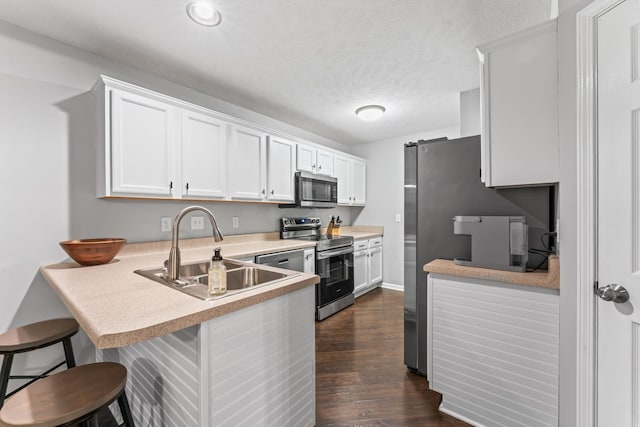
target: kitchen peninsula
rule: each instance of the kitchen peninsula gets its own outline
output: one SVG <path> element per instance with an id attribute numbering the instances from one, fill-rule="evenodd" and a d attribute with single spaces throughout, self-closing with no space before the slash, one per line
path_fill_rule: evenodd
<path id="1" fill-rule="evenodd" d="M 430 388 L 442 394 L 441 411 L 474 425 L 551 426 L 558 425 L 559 327 L 559 258 L 553 254 L 549 258 L 549 270 L 523 273 L 455 265 L 454 261 L 438 259 L 424 265 L 424 271 L 429 273 L 427 281 L 428 318 L 427 373 Z"/>
<path id="2" fill-rule="evenodd" d="M 135 274 L 134 270 L 161 266 L 169 253 L 170 242 L 127 244 L 115 260 L 105 265 L 83 267 L 71 261 L 43 267 L 42 273 L 95 345 L 97 360 L 117 361 L 125 365 L 129 372 L 127 391 L 137 423 L 147 426 L 272 425 L 313 425 L 315 421 L 315 376 L 314 285 L 319 281 L 318 276 L 303 273 L 252 289 L 210 301 L 203 301 Z M 182 264 L 210 259 L 214 245 L 221 248 L 224 258 L 239 258 L 267 252 L 312 247 L 312 242 L 279 240 L 276 232 L 266 234 L 227 237 L 224 242 L 215 243 L 209 238 L 182 241 Z M 278 270 L 262 265 L 263 269 Z"/>

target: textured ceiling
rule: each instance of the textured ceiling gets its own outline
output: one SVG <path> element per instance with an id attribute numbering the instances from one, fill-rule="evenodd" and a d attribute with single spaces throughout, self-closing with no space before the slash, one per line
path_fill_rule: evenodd
<path id="1" fill-rule="evenodd" d="M 479 77 L 475 46 L 544 21 L 549 17 L 552 0 L 213 0 L 222 14 L 222 24 L 214 29 L 195 25 L 185 15 L 186 0 L 0 0 L 0 19 L 122 63 L 132 66 L 346 144 L 353 144 L 411 134 L 424 130 L 456 125 L 459 119 L 458 92 L 478 87 Z M 387 115 L 375 122 L 361 122 L 353 113 L 358 106 L 373 103 L 387 106 Z"/>

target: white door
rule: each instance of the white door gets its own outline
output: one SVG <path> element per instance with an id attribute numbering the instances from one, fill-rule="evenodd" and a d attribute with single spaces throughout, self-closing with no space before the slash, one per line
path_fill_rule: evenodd
<path id="1" fill-rule="evenodd" d="M 316 249 L 313 248 L 309 249 L 305 249 L 304 252 L 304 273 L 313 274 L 315 274 L 315 250 Z"/>
<path id="2" fill-rule="evenodd" d="M 333 153 L 326 151 L 321 150 L 317 150 L 317 164 L 316 173 L 329 176 L 334 176 L 334 157 Z"/>
<path id="3" fill-rule="evenodd" d="M 182 154 L 181 158 L 182 164 L 182 198 L 187 198 L 196 196 L 201 197 L 224 198 L 226 194 L 225 178 L 226 174 L 226 123 L 222 121 L 204 114 L 183 110 L 181 114 L 181 120 L 182 138 L 181 142 Z"/>
<path id="4" fill-rule="evenodd" d="M 267 199 L 274 201 L 293 202 L 295 194 L 294 185 L 294 178 L 296 158 L 296 143 L 277 137 L 269 136 L 268 140 L 267 157 Z"/>
<path id="5" fill-rule="evenodd" d="M 306 172 L 315 173 L 316 165 L 316 150 L 309 146 L 298 144 L 297 147 L 297 170 Z"/>
<path id="6" fill-rule="evenodd" d="M 263 200 L 266 195 L 266 165 L 265 134 L 254 129 L 238 126 L 232 126 L 229 146 L 229 161 L 228 165 L 229 189 L 229 194 L 231 198 L 253 200 Z"/>
<path id="7" fill-rule="evenodd" d="M 600 289 L 617 283 L 628 290 L 631 301 L 624 303 L 607 302 L 597 297 L 597 420 L 600 427 L 640 426 L 640 157 L 640 2 L 636 0 L 627 0 L 598 18 L 598 222 L 597 278 Z"/>
<path id="8" fill-rule="evenodd" d="M 176 126 L 175 109 L 167 104 L 134 94 L 118 90 L 113 90 L 111 107 L 112 191 L 116 193 L 171 197 L 174 184 L 174 166 L 176 153 Z"/>
<path id="9" fill-rule="evenodd" d="M 351 170 L 352 161 L 350 159 L 336 155 L 334 158 L 334 175 L 337 179 L 337 200 L 338 204 L 351 204 Z"/>
<path id="10" fill-rule="evenodd" d="M 366 201 L 366 167 L 365 163 L 357 161 L 353 161 L 352 168 L 352 187 L 351 191 L 352 203 L 358 205 L 364 205 Z"/>
<path id="11" fill-rule="evenodd" d="M 356 297 L 360 296 L 367 289 L 369 285 L 369 277 L 368 254 L 367 250 L 360 251 L 356 251 L 354 254 L 354 266 L 353 270 L 354 278 L 354 293 Z"/>
<path id="12" fill-rule="evenodd" d="M 380 246 L 379 248 L 371 249 L 369 251 L 370 282 L 371 286 L 382 282 L 383 277 L 382 270 L 382 249 Z"/>

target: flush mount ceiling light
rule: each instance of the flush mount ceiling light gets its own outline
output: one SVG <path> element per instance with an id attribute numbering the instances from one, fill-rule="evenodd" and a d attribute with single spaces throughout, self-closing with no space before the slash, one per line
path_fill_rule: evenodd
<path id="1" fill-rule="evenodd" d="M 211 3 L 204 1 L 196 1 L 188 4 L 186 10 L 189 17 L 195 22 L 201 25 L 211 27 L 219 25 L 221 21 L 221 14 Z"/>
<path id="2" fill-rule="evenodd" d="M 375 120 L 379 118 L 384 114 L 386 110 L 384 106 L 378 105 L 368 105 L 358 108 L 354 113 L 361 119 L 365 121 L 371 121 Z"/>

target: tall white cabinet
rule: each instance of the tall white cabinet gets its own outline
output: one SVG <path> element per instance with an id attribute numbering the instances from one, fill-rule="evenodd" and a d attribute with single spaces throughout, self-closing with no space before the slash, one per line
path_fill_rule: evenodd
<path id="1" fill-rule="evenodd" d="M 559 182 L 558 87 L 557 39 L 557 20 L 548 22 L 477 48 L 481 64 L 481 94 L 482 178 L 485 185 L 492 187 L 546 184 Z"/>

